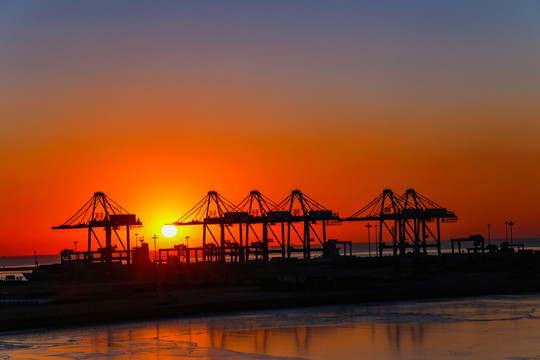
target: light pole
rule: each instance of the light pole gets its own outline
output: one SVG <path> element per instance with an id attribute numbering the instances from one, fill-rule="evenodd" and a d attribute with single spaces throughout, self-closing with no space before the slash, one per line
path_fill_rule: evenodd
<path id="1" fill-rule="evenodd" d="M 510 244 L 513 245 L 513 235 L 512 228 L 514 224 L 511 220 L 510 222 L 508 222 L 509 227 L 510 225 Z"/>
<path id="2" fill-rule="evenodd" d="M 507 244 L 508 242 L 508 223 L 509 222 L 505 221 L 505 225 L 506 239 Z"/>
<path id="3" fill-rule="evenodd" d="M 185 237 L 186 241 L 186 247 L 189 248 L 189 240 L 190 236 L 187 236 Z"/>
<path id="4" fill-rule="evenodd" d="M 375 231 L 375 246 L 376 256 L 379 256 L 377 255 L 378 253 L 378 234 L 377 230 L 378 226 L 377 224 L 374 225 Z"/>
<path id="5" fill-rule="evenodd" d="M 77 245 L 78 241 L 74 241 L 74 251 L 76 254 L 77 250 Z"/>
<path id="6" fill-rule="evenodd" d="M 487 224 L 488 230 L 488 245 L 490 245 L 490 224 Z"/>
<path id="7" fill-rule="evenodd" d="M 156 262 L 157 258 L 157 249 L 156 240 L 159 238 L 154 234 L 155 235 L 151 238 L 154 240 L 154 262 Z"/>
<path id="8" fill-rule="evenodd" d="M 392 236 L 392 245 L 394 256 L 397 255 L 397 241 L 395 231 L 395 226 L 391 226 L 390 229 L 390 233 Z"/>
<path id="9" fill-rule="evenodd" d="M 371 255 L 370 246 L 370 229 L 372 226 L 372 225 L 368 223 L 366 226 L 366 227 L 368 230 L 368 257 L 372 256 Z"/>

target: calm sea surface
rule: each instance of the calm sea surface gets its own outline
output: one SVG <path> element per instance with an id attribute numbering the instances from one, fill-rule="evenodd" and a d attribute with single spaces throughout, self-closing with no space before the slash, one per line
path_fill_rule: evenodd
<path id="1" fill-rule="evenodd" d="M 298 309 L 236 313 L 227 315 L 128 323 L 50 331 L 28 331 L 0 335 L 0 359 L 87 359 L 102 358 L 127 359 L 342 359 L 540 359 L 540 303 L 540 295 L 497 296 L 452 300 L 321 307 Z"/>

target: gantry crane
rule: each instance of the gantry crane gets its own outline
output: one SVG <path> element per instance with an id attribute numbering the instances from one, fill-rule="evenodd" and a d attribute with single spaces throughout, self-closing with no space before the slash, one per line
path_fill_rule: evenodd
<path id="1" fill-rule="evenodd" d="M 261 255 L 263 261 L 269 261 L 269 253 L 279 253 L 283 258 L 290 257 L 294 250 L 291 244 L 291 234 L 295 233 L 302 244 L 302 251 L 305 259 L 309 259 L 313 250 L 310 243 L 315 240 L 310 235 L 315 236 L 323 247 L 326 246 L 326 223 L 339 220 L 338 215 L 327 209 L 298 190 L 294 190 L 280 204 L 276 204 L 257 190 L 253 190 L 237 206 L 214 191 L 210 191 L 206 196 L 189 211 L 172 224 L 177 226 L 196 225 L 203 225 L 203 261 L 219 261 L 224 262 L 227 254 L 240 261 L 245 261 L 249 259 L 249 254 Z M 221 231 L 219 242 L 210 229 L 210 225 L 219 225 Z M 322 236 L 316 232 L 314 226 L 318 221 L 322 221 Z M 294 224 L 300 222 L 304 224 L 303 234 L 299 233 Z M 230 228 L 235 225 L 239 226 L 238 240 Z M 268 244 L 275 240 L 280 249 L 270 249 Z M 257 223 L 263 226 L 258 235 L 254 227 Z M 281 224 L 281 231 L 276 232 L 273 227 L 277 224 Z M 207 231 L 215 243 L 207 243 Z M 225 241 L 226 231 L 232 240 Z M 250 236 L 254 236 L 257 241 L 249 242 Z M 287 225 L 287 232 L 285 235 L 285 225 Z M 244 225 L 246 232 L 241 231 Z M 196 252 L 200 249 L 192 249 Z M 322 248 L 316 250 L 322 251 Z"/>
<path id="2" fill-rule="evenodd" d="M 379 236 L 379 257 L 383 254 L 384 248 L 392 248 L 394 256 L 405 254 L 408 247 L 412 248 L 415 253 L 427 253 L 427 247 L 435 247 L 439 255 L 441 252 L 440 222 L 457 222 L 457 216 L 451 211 L 438 205 L 413 189 L 408 189 L 401 197 L 389 189 L 385 189 L 380 195 L 364 207 L 343 221 L 379 221 Z M 388 246 L 384 241 L 385 233 L 390 233 L 392 244 Z M 436 229 L 432 230 L 428 224 L 436 220 Z M 429 236 L 432 240 L 431 244 L 427 242 Z"/>
<path id="3" fill-rule="evenodd" d="M 103 192 L 95 192 L 93 196 L 71 217 L 61 225 L 53 227 L 51 229 L 77 229 L 84 228 L 88 229 L 88 247 L 86 252 L 83 252 L 85 260 L 89 262 L 104 262 L 110 264 L 114 261 L 122 262 L 124 259 L 128 265 L 131 261 L 130 250 L 130 227 L 134 226 L 138 227 L 142 226 L 141 220 L 137 219 L 135 214 L 130 213 L 104 194 Z M 105 246 L 103 246 L 96 233 L 95 228 L 104 228 L 105 232 Z M 112 244 L 112 234 L 113 232 L 124 249 L 118 252 Z M 122 240 L 118 232 L 119 227 L 126 226 L 126 245 Z M 92 240 L 95 239 L 100 248 L 95 252 L 92 251 Z"/>

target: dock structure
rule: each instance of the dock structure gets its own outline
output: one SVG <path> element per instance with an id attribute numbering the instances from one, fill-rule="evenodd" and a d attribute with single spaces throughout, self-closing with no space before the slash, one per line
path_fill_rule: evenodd
<path id="1" fill-rule="evenodd" d="M 176 226 L 202 226 L 202 244 L 196 247 L 180 244 L 168 249 L 160 249 L 154 261 L 160 264 L 201 262 L 240 263 L 256 260 L 267 262 L 273 258 L 289 259 L 294 257 L 309 260 L 316 254 L 326 258 L 333 258 L 343 255 L 353 256 L 351 242 L 327 238 L 327 226 L 339 225 L 345 221 L 378 221 L 378 255 L 383 256 L 384 251 L 390 249 L 394 256 L 403 255 L 410 249 L 415 253 L 427 253 L 427 248 L 436 248 L 439 255 L 441 251 L 440 223 L 457 221 L 456 215 L 410 188 L 401 196 L 386 188 L 382 194 L 351 216 L 344 219 L 296 188 L 278 204 L 254 189 L 236 205 L 215 191 L 210 191 L 185 214 L 172 224 Z M 88 230 L 88 246 L 86 250 L 77 252 L 72 249 L 65 249 L 61 254 L 62 262 L 121 264 L 145 264 L 150 262 L 148 244 L 141 242 L 140 247 L 131 248 L 129 229 L 142 226 L 141 221 L 102 192 L 96 192 L 77 212 L 61 225 L 52 229 L 72 229 L 83 228 Z M 100 240 L 96 228 L 104 228 L 105 238 Z M 125 236 L 121 236 L 121 227 L 125 227 Z M 111 243 L 116 238 L 116 244 Z"/>
<path id="2" fill-rule="evenodd" d="M 298 190 L 294 190 L 281 203 L 276 203 L 256 190 L 252 190 L 237 206 L 214 191 L 211 191 L 189 211 L 172 224 L 176 226 L 202 226 L 202 261 L 219 262 L 245 262 L 251 259 L 259 259 L 265 262 L 269 260 L 271 256 L 291 259 L 292 253 L 301 252 L 304 259 L 310 259 L 313 252 L 322 252 L 327 243 L 326 227 L 329 222 L 340 220 L 337 215 Z M 300 241 L 300 247 L 295 248 L 294 241 Z M 316 239 L 320 246 L 312 247 Z M 182 250 L 189 253 L 192 249 Z"/>
<path id="3" fill-rule="evenodd" d="M 471 235 L 467 238 L 452 238 L 451 240 L 452 254 L 455 254 L 456 243 L 457 245 L 457 253 L 460 254 L 463 252 L 461 247 L 462 243 L 471 243 L 473 247 L 467 247 L 466 249 L 468 253 L 472 252 L 476 253 L 480 252 L 484 253 L 486 249 L 485 244 L 485 240 L 483 236 L 479 234 L 475 235 Z"/>
<path id="4" fill-rule="evenodd" d="M 88 234 L 87 238 L 88 244 L 86 251 L 77 252 L 70 249 L 66 249 L 61 252 L 61 262 L 78 261 L 82 261 L 92 263 L 108 263 L 106 264 L 118 263 L 131 264 L 130 236 L 130 227 L 141 227 L 142 223 L 135 215 L 130 213 L 103 193 L 104 192 L 95 192 L 93 196 L 72 216 L 61 225 L 53 227 L 51 229 L 88 229 Z M 100 239 L 96 233 L 95 228 L 104 228 L 105 232 L 105 239 Z M 113 234 L 123 248 L 117 250 L 117 246 L 112 244 Z M 125 236 L 123 241 L 119 231 L 121 227 L 125 227 Z M 94 240 L 99 247 L 93 251 L 93 246 Z"/>
<path id="5" fill-rule="evenodd" d="M 406 254 L 409 248 L 415 253 L 427 253 L 427 248 L 436 248 L 438 254 L 441 254 L 441 241 L 440 228 L 441 222 L 457 222 L 457 217 L 454 213 L 440 206 L 431 200 L 412 189 L 408 189 L 404 194 L 398 195 L 389 189 L 385 189 L 381 194 L 365 206 L 343 221 L 367 221 L 378 222 L 378 255 L 383 256 L 385 249 L 391 249 L 394 256 Z M 389 237 L 391 243 L 387 244 L 385 240 Z M 435 221 L 435 229 L 430 225 Z"/>

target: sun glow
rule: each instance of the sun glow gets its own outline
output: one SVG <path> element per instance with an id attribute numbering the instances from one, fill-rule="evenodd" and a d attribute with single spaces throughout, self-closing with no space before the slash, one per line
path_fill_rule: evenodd
<path id="1" fill-rule="evenodd" d="M 177 234 L 177 230 L 176 226 L 172 225 L 164 225 L 161 230 L 161 232 L 165 237 L 169 238 L 173 237 Z"/>

